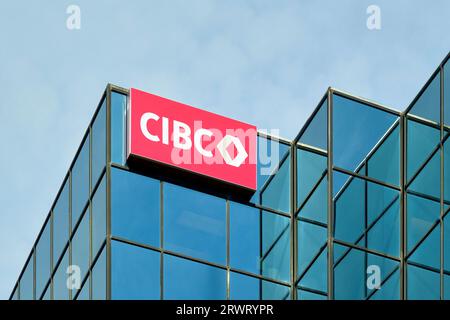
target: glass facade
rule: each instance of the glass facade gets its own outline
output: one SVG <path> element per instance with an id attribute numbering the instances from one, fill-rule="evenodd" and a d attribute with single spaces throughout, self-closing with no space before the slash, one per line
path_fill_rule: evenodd
<path id="1" fill-rule="evenodd" d="M 108 85 L 42 229 L 11 295 L 11 299 L 97 300 L 112 299 L 281 299 L 305 300 L 352 299 L 360 300 L 450 299 L 450 221 L 448 217 L 450 201 L 450 144 L 448 137 L 450 133 L 450 70 L 445 60 L 439 67 L 405 112 L 399 112 L 331 88 L 326 93 L 294 141 L 286 141 L 262 132 L 258 133 L 258 189 L 250 199 L 244 200 L 214 192 L 191 181 L 179 181 L 159 176 L 153 171 L 129 166 L 126 159 L 126 125 L 128 90 Z"/>

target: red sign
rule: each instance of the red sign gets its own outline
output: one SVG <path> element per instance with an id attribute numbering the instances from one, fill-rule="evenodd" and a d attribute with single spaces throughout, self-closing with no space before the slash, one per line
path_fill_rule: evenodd
<path id="1" fill-rule="evenodd" d="M 196 108 L 151 94 L 135 89 L 131 89 L 128 116 L 128 157 L 134 156 L 151 160 L 155 162 L 176 167 L 230 183 L 251 190 L 256 190 L 256 155 L 257 133 L 256 127 L 251 125 Z"/>

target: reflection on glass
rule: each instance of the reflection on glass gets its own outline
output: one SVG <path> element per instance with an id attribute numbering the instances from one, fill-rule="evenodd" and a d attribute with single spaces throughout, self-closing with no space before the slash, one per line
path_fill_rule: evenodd
<path id="1" fill-rule="evenodd" d="M 430 234 L 426 236 L 426 237 L 420 245 L 420 246 L 415 249 L 408 260 L 414 262 L 418 263 L 422 265 L 431 267 L 437 270 L 440 270 L 440 226 L 438 223 L 433 229 Z"/>
<path id="2" fill-rule="evenodd" d="M 407 181 L 409 182 L 414 176 L 424 162 L 430 155 L 439 143 L 440 135 L 439 129 L 408 119 L 407 122 L 407 146 L 406 153 L 407 159 L 406 163 L 407 173 Z"/>
<path id="3" fill-rule="evenodd" d="M 334 265 L 334 295 L 337 300 L 345 299 L 356 300 L 360 300 L 369 298 L 377 292 L 377 294 L 382 294 L 376 291 L 388 290 L 383 294 L 387 296 L 391 289 L 390 285 L 385 288 L 384 285 L 391 281 L 395 282 L 395 278 L 391 278 L 393 274 L 399 267 L 399 263 L 395 261 L 379 256 L 367 253 L 366 252 L 335 244 Z M 370 286 L 367 283 L 374 284 L 369 277 L 379 275 L 380 285 L 380 290 Z M 399 299 L 399 291 L 393 294 L 389 299 Z M 377 271 L 372 271 L 376 268 Z"/>
<path id="4" fill-rule="evenodd" d="M 450 203 L 450 138 L 449 138 L 445 141 L 444 148 L 444 199 L 446 203 L 446 207 L 447 209 Z M 450 96 L 449 94 L 449 98 L 450 100 Z"/>
<path id="5" fill-rule="evenodd" d="M 160 254 L 155 251 L 115 241 L 112 242 L 111 285 L 112 300 L 128 299 L 133 300 L 155 300 L 160 299 Z"/>
<path id="6" fill-rule="evenodd" d="M 440 123 L 440 73 L 438 73 L 431 82 L 415 103 L 409 113 L 414 115 L 425 119 L 430 120 L 436 123 Z"/>
<path id="7" fill-rule="evenodd" d="M 69 300 L 69 289 L 67 286 L 67 280 L 69 276 L 66 272 L 69 265 L 69 253 L 68 255 L 69 250 L 67 249 L 64 254 L 62 259 L 60 263 L 57 267 L 56 271 L 53 277 L 53 290 L 54 300 Z"/>
<path id="8" fill-rule="evenodd" d="M 164 184 L 164 243 L 165 249 L 171 250 L 224 265 L 226 261 L 226 204 L 225 200 L 220 198 L 170 184 Z"/>
<path id="9" fill-rule="evenodd" d="M 230 202 L 230 267 L 257 274 L 263 274 L 279 280 L 286 280 L 289 273 L 289 265 L 290 261 L 289 250 L 290 243 L 287 236 L 289 233 L 289 219 L 281 216 L 244 205 Z"/>
<path id="10" fill-rule="evenodd" d="M 363 246 L 395 256 L 399 256 L 400 242 L 400 209 L 399 205 L 400 197 L 399 192 L 390 188 L 358 178 L 335 172 L 334 175 L 339 181 L 345 181 L 342 186 L 338 186 L 334 191 L 335 195 L 334 199 L 335 207 L 335 237 L 340 240 Z"/>
<path id="11" fill-rule="evenodd" d="M 72 230 L 74 229 L 77 222 L 87 203 L 88 198 L 89 194 L 89 135 L 88 135 L 79 154 L 78 155 L 72 170 Z"/>
<path id="12" fill-rule="evenodd" d="M 51 247 L 50 238 L 51 220 L 48 221 L 38 241 L 36 248 L 36 296 L 38 300 L 41 296 L 50 277 L 50 271 Z"/>
<path id="13" fill-rule="evenodd" d="M 407 298 L 410 300 L 440 300 L 440 273 L 431 271 L 421 268 L 411 265 L 407 265 Z"/>
<path id="14" fill-rule="evenodd" d="M 444 123 L 446 126 L 450 126 L 450 64 L 447 60 L 447 62 L 444 66 Z"/>
<path id="15" fill-rule="evenodd" d="M 168 255 L 164 255 L 164 299 L 173 300 L 222 300 L 226 299 L 226 270 L 221 269 L 204 264 Z"/>
<path id="16" fill-rule="evenodd" d="M 378 143 L 399 117 L 392 114 L 335 94 L 333 96 L 333 156 L 334 164 L 339 167 L 356 172 L 359 166 L 365 159 L 368 154 Z"/>
<path id="17" fill-rule="evenodd" d="M 407 252 L 409 253 L 427 233 L 439 218 L 440 212 L 440 203 L 410 194 L 407 194 Z"/>
<path id="18" fill-rule="evenodd" d="M 106 163 L 106 99 L 105 99 L 95 119 L 94 123 L 92 127 L 92 186 L 95 186 Z"/>
<path id="19" fill-rule="evenodd" d="M 298 249 L 297 247 L 298 252 L 297 256 L 298 262 L 298 266 L 297 268 L 298 272 L 298 276 L 302 275 L 306 270 L 306 269 L 319 254 L 322 248 L 326 245 L 327 237 L 327 230 L 326 228 L 309 223 L 301 221 L 297 221 Z M 326 272 L 326 268 L 324 271 Z"/>
<path id="20" fill-rule="evenodd" d="M 436 199 L 436 201 L 440 201 L 440 163 L 440 151 L 438 150 L 431 159 L 421 171 L 414 177 L 409 186 L 408 189 L 420 194 L 427 195 L 432 197 Z"/>
<path id="21" fill-rule="evenodd" d="M 28 261 L 23 274 L 21 278 L 20 279 L 20 299 L 23 300 L 33 300 L 34 298 L 34 253 L 33 253 Z"/>
<path id="22" fill-rule="evenodd" d="M 111 95 L 111 161 L 120 164 L 125 164 L 126 134 L 125 130 L 126 126 L 126 114 L 127 96 L 116 92 L 112 92 Z"/>
<path id="23" fill-rule="evenodd" d="M 384 140 L 378 147 L 368 160 L 367 171 L 368 176 L 389 184 L 399 186 L 400 174 L 400 129 L 398 124 L 393 131 L 388 134 Z"/>
<path id="24" fill-rule="evenodd" d="M 290 298 L 290 287 L 282 285 L 252 277 L 233 272 L 230 272 L 230 300 L 285 300 Z"/>
<path id="25" fill-rule="evenodd" d="M 258 190 L 259 192 L 268 179 L 279 165 L 282 158 L 286 153 L 289 149 L 289 145 L 285 144 L 274 138 L 272 139 L 268 139 L 262 136 L 258 136 L 258 151 L 257 174 L 257 178 Z"/>
<path id="26" fill-rule="evenodd" d="M 111 168 L 111 216 L 112 234 L 115 236 L 124 238 L 133 241 L 158 247 L 160 246 L 160 181 L 143 176 L 115 168 Z"/>
<path id="27" fill-rule="evenodd" d="M 327 150 L 327 137 L 328 115 L 327 100 L 326 98 L 315 115 L 313 115 L 313 119 L 310 123 L 307 128 L 303 133 L 299 140 L 300 143 L 315 147 L 321 149 L 325 151 Z"/>
<path id="28" fill-rule="evenodd" d="M 80 270 L 79 269 L 82 281 L 89 270 L 90 258 L 90 239 L 89 216 L 89 209 L 86 210 L 79 225 L 75 232 L 72 242 L 72 265 L 77 266 Z M 76 292 L 74 289 L 72 297 L 75 297 Z"/>
<path id="29" fill-rule="evenodd" d="M 104 175 L 102 180 L 95 193 L 93 197 L 92 204 L 92 246 L 93 256 L 94 258 L 100 248 L 106 237 L 106 175 Z"/>
<path id="30" fill-rule="evenodd" d="M 107 289 L 106 281 L 107 281 L 106 277 L 107 273 L 106 260 L 106 251 L 107 250 L 103 249 L 93 268 L 92 275 L 92 300 L 106 300 L 106 287 Z"/>
<path id="31" fill-rule="evenodd" d="M 300 300 L 327 300 L 327 297 L 328 296 L 315 293 L 312 292 L 299 289 L 297 291 L 297 299 Z"/>
<path id="32" fill-rule="evenodd" d="M 297 207 L 300 207 L 310 195 L 309 201 L 307 206 L 309 210 L 302 210 L 302 216 L 307 216 L 321 222 L 326 222 L 326 181 L 327 161 L 327 157 L 315 153 L 300 149 L 297 149 Z M 311 192 L 315 193 L 310 197 Z"/>
<path id="33" fill-rule="evenodd" d="M 328 269 L 327 262 L 328 262 L 327 255 L 327 248 L 324 248 L 317 258 L 314 261 L 310 267 L 304 270 L 304 275 L 300 279 L 299 285 L 303 288 L 306 288 L 323 292 L 325 295 L 327 291 L 327 284 L 328 276 L 327 267 Z"/>
<path id="34" fill-rule="evenodd" d="M 288 262 L 290 258 L 290 219 L 276 214 L 268 213 L 262 215 L 262 275 L 271 278 L 288 282 L 290 278 L 290 266 Z"/>
<path id="35" fill-rule="evenodd" d="M 376 290 L 372 291 L 368 298 L 371 300 L 400 300 L 400 272 L 401 271 L 397 270 L 387 278 L 383 282 L 380 290 Z"/>
<path id="36" fill-rule="evenodd" d="M 69 180 L 66 180 L 63 188 L 56 202 L 55 206 L 53 210 L 53 259 L 55 264 L 61 255 L 64 248 L 67 243 L 69 235 Z"/>
<path id="37" fill-rule="evenodd" d="M 289 213 L 290 209 L 290 158 L 288 154 L 287 156 L 283 157 L 284 161 L 280 163 L 280 167 L 276 170 L 266 183 L 265 189 L 261 193 L 261 204 L 265 207 Z"/>

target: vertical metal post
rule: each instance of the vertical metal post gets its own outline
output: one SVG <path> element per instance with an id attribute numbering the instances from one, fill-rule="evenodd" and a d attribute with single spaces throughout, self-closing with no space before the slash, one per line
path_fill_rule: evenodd
<path id="1" fill-rule="evenodd" d="M 406 181 L 406 139 L 407 135 L 406 130 L 406 123 L 407 119 L 403 112 L 400 117 L 400 185 L 400 299 L 405 301 L 406 297 L 406 263 L 405 258 L 407 254 L 406 242 L 406 195 L 405 191 Z"/>
<path id="2" fill-rule="evenodd" d="M 226 299 L 230 301 L 230 203 L 228 198 L 226 201 L 226 270 L 227 274 L 226 283 Z"/>
<path id="3" fill-rule="evenodd" d="M 88 300 L 92 300 L 92 288 L 91 284 L 92 280 L 92 271 L 91 273 L 92 267 L 93 255 L 92 242 L 93 236 L 92 234 L 93 230 L 92 199 L 92 193 L 93 185 L 92 178 L 93 180 L 92 166 L 93 137 L 92 122 L 88 129 L 89 152 L 89 188 L 88 207 L 86 210 L 85 214 L 89 214 L 89 258 L 87 274 L 88 278 L 85 282 L 84 286 L 88 285 Z M 99 115 L 99 111 L 93 120 Z"/>
<path id="4" fill-rule="evenodd" d="M 111 235 L 111 149 L 112 151 L 111 142 L 112 144 L 111 133 L 111 86 L 112 85 L 108 84 L 106 90 L 106 116 L 107 120 L 106 127 L 106 135 L 107 139 L 106 146 L 106 173 L 105 171 L 106 179 L 106 231 L 106 261 L 106 299 L 111 300 Z"/>
<path id="5" fill-rule="evenodd" d="M 444 248 L 445 244 L 444 237 L 444 222 L 443 218 L 444 214 L 444 147 L 443 143 L 444 135 L 444 75 L 443 66 L 441 63 L 440 70 L 440 157 L 440 220 L 440 299 L 444 301 L 444 284 L 445 286 L 444 277 L 444 257 L 445 253 Z"/>
<path id="6" fill-rule="evenodd" d="M 328 181 L 328 208 L 327 212 L 328 216 L 327 229 L 328 265 L 328 299 L 330 300 L 334 299 L 334 273 L 333 239 L 334 233 L 333 229 L 334 221 L 333 188 L 333 117 L 333 93 L 331 88 L 328 88 L 327 97 L 327 102 L 328 106 L 327 113 L 327 135 L 328 139 L 327 148 L 327 153 L 328 157 L 327 161 Z"/>
<path id="7" fill-rule="evenodd" d="M 163 245 L 164 239 L 164 205 L 163 207 L 164 201 L 164 182 L 160 180 L 160 234 L 160 286 L 160 300 L 164 300 L 164 256 L 163 252 L 164 244 Z"/>
<path id="8" fill-rule="evenodd" d="M 295 214 L 297 205 L 297 165 L 296 144 L 293 142 L 291 142 L 290 151 L 291 152 L 290 157 L 291 164 L 290 167 L 290 199 L 291 203 L 290 208 L 291 219 L 290 220 L 291 226 L 290 230 L 291 244 L 291 299 L 296 301 L 297 297 L 296 283 L 297 273 L 297 250 L 298 246 L 297 239 L 297 226 Z"/>

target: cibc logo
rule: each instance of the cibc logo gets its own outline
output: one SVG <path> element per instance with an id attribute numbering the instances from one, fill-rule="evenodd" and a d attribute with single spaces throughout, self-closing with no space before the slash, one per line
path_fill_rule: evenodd
<path id="1" fill-rule="evenodd" d="M 157 163 L 172 166 L 233 184 L 251 190 L 256 190 L 256 154 L 257 132 L 256 127 L 242 122 L 231 119 L 135 89 L 131 89 L 128 113 L 128 156 L 144 158 Z"/>

